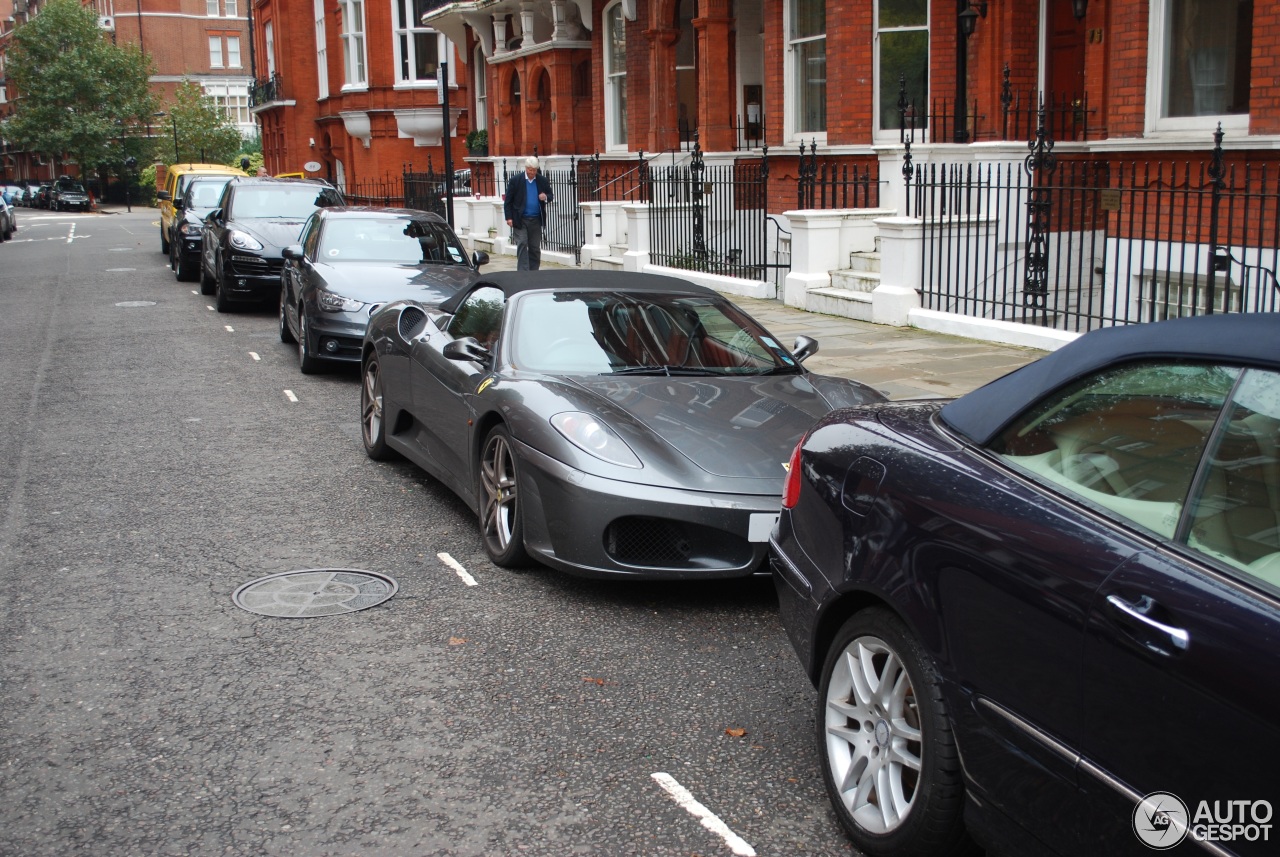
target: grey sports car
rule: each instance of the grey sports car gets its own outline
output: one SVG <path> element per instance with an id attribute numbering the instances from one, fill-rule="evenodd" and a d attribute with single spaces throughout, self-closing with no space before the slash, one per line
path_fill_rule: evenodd
<path id="1" fill-rule="evenodd" d="M 363 346 L 361 402 L 364 446 L 374 460 L 400 453 L 457 493 L 480 517 L 485 550 L 497 566 L 523 565 L 530 556 L 559 570 L 586 576 L 624 576 L 669 579 L 727 577 L 763 572 L 769 534 L 777 518 L 789 451 L 816 419 L 834 408 L 882 400 L 880 393 L 854 381 L 808 373 L 799 363 L 818 349 L 815 340 L 800 336 L 791 351 L 720 294 L 675 278 L 635 273 L 538 271 L 489 274 L 436 306 L 406 300 L 388 304 L 369 321 Z"/>

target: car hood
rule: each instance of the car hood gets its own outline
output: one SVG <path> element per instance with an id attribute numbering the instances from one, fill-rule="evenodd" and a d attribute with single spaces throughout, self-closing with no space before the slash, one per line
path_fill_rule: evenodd
<path id="1" fill-rule="evenodd" d="M 835 407 L 880 399 L 879 394 L 852 381 L 808 375 L 775 375 L 748 377 L 585 376 L 565 380 L 600 400 L 605 412 L 616 410 L 625 413 L 630 425 L 614 425 L 627 438 L 650 434 L 714 477 L 773 479 L 780 485 L 785 474 L 783 467 L 797 441 L 817 420 Z"/>
<path id="2" fill-rule="evenodd" d="M 451 266 L 435 264 L 417 265 L 368 265 L 357 263 L 336 264 L 315 264 L 313 268 L 324 287 L 345 297 L 369 303 L 384 303 L 407 298 L 424 304 L 434 304 L 447 298 L 475 279 L 477 272 L 472 268 L 461 265 Z"/>
<path id="3" fill-rule="evenodd" d="M 238 220 L 227 224 L 227 230 L 236 229 L 249 233 L 269 250 L 274 250 L 277 256 L 284 247 L 297 242 L 305 221 L 301 219 L 269 218 L 255 218 Z"/>

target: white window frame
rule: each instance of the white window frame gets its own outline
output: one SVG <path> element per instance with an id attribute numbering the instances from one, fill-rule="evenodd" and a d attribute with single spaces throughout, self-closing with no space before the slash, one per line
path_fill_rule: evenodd
<path id="1" fill-rule="evenodd" d="M 225 114 L 230 122 L 236 125 L 243 133 L 245 129 L 253 126 L 253 119 L 249 111 L 249 89 L 247 84 L 207 83 L 203 83 L 204 94 L 212 100 Z"/>
<path id="2" fill-rule="evenodd" d="M 477 130 L 487 130 L 488 125 L 487 84 L 487 66 L 482 47 L 477 43 L 473 56 L 473 65 L 474 73 L 473 90 L 475 102 L 475 120 L 472 127 Z"/>
<path id="3" fill-rule="evenodd" d="M 606 151 L 628 151 L 627 129 L 625 123 L 625 116 L 621 128 L 621 136 L 618 132 L 618 88 L 623 88 L 625 92 L 627 74 L 625 70 L 625 57 L 622 72 L 610 74 L 610 69 L 613 64 L 610 19 L 616 9 L 620 25 L 625 29 L 627 22 L 623 3 L 619 0 L 604 7 L 601 18 L 603 34 L 604 64 L 604 96 L 606 143 Z"/>
<path id="4" fill-rule="evenodd" d="M 228 36 L 226 39 L 226 60 L 228 68 L 242 68 L 241 62 L 240 39 L 238 36 Z"/>
<path id="5" fill-rule="evenodd" d="M 327 99 L 329 95 L 329 81 L 327 59 L 327 48 L 324 0 L 314 0 L 314 13 L 317 56 L 317 100 Z"/>
<path id="6" fill-rule="evenodd" d="M 796 66 L 796 45 L 821 40 L 826 43 L 829 39 L 826 31 L 820 36 L 811 36 L 798 39 L 791 38 L 793 12 L 795 0 L 786 0 L 783 5 L 783 28 L 786 57 L 783 82 L 784 94 L 784 122 L 783 126 L 784 138 L 789 142 L 795 142 L 801 139 L 825 144 L 827 139 L 827 131 L 797 131 L 798 123 L 796 113 L 799 107 Z"/>
<path id="7" fill-rule="evenodd" d="M 272 77 L 275 72 L 275 63 L 273 22 L 269 20 L 264 23 L 264 40 L 266 57 L 267 71 L 268 78 Z"/>
<path id="8" fill-rule="evenodd" d="M 342 30 L 340 35 L 343 51 L 343 91 L 368 90 L 367 21 L 364 0 L 339 0 Z M 350 29 L 351 25 L 358 25 L 359 29 Z"/>
<path id="9" fill-rule="evenodd" d="M 224 15 L 229 18 L 233 18 L 237 16 L 238 12 L 237 0 L 224 0 Z"/>
<path id="10" fill-rule="evenodd" d="M 874 15 L 875 29 L 873 89 L 873 118 L 872 122 L 873 140 L 897 142 L 900 132 L 896 129 L 882 129 L 878 127 L 881 108 L 880 100 L 881 84 L 881 65 L 880 60 L 881 40 L 880 35 L 885 32 L 894 33 L 924 31 L 928 42 L 928 52 L 933 50 L 931 25 L 932 21 L 932 3 L 926 4 L 926 24 L 900 27 L 891 27 L 881 28 L 879 22 L 880 0 L 874 0 Z M 928 116 L 929 93 L 925 92 L 925 104 L 916 106 Z M 930 139 L 929 134 L 932 129 L 925 127 L 916 129 L 925 135 L 924 139 Z"/>
<path id="11" fill-rule="evenodd" d="M 448 60 L 450 43 L 447 38 L 433 28 L 425 26 L 412 20 L 413 0 L 391 0 L 393 47 L 396 77 L 395 88 L 422 88 L 437 86 L 438 75 L 420 79 L 403 77 L 402 72 L 405 64 L 401 46 L 401 37 L 404 36 L 409 49 L 408 65 L 411 70 L 416 66 L 415 45 L 415 36 L 422 35 L 435 36 L 437 49 L 437 65 Z M 404 7 L 406 20 L 410 26 L 403 29 L 396 25 L 399 18 L 400 7 Z M 452 86 L 452 69 L 450 75 Z"/>
<path id="12" fill-rule="evenodd" d="M 221 36 L 209 36 L 208 39 L 210 68 L 218 69 L 224 68 L 224 62 Z"/>
<path id="13" fill-rule="evenodd" d="M 1149 7 L 1149 21 L 1145 132 L 1149 134 L 1185 137 L 1192 131 L 1197 139 L 1215 130 L 1220 122 L 1225 131 L 1237 131 L 1247 135 L 1250 117 L 1249 113 L 1198 116 L 1192 117 L 1163 117 L 1163 95 L 1166 76 L 1168 25 L 1171 16 L 1169 6 L 1172 0 L 1151 0 Z M 1049 0 L 1042 0 L 1042 18 L 1048 14 L 1043 7 Z"/>
<path id="14" fill-rule="evenodd" d="M 220 17 L 220 7 L 219 0 L 206 0 L 206 17 Z"/>

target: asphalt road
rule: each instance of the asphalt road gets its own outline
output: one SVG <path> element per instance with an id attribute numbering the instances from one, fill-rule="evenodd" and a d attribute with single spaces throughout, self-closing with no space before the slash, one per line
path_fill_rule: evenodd
<path id="1" fill-rule="evenodd" d="M 56 215 L 20 210 L 17 240 L 0 245 L 0 390 L 6 405 L 0 412 L 0 583 L 0 855 L 613 855 L 850 855 L 822 789 L 813 744 L 815 698 L 778 621 L 769 580 L 657 585 L 579 580 L 545 569 L 511 572 L 487 563 L 473 518 L 459 500 L 409 465 L 372 463 L 360 448 L 356 373 L 301 376 L 293 349 L 279 341 L 273 312 L 216 313 L 194 284 L 176 282 L 161 255 L 155 211 L 136 208 L 131 215 Z M 332 618 L 288 619 L 254 616 L 231 603 L 239 585 L 271 573 L 308 568 L 356 568 L 393 576 L 400 591 L 379 607 Z M 664 789 L 654 774 L 668 774 L 727 828 L 714 833 Z M 449 554 L 477 583 L 472 587 L 438 555 Z"/>

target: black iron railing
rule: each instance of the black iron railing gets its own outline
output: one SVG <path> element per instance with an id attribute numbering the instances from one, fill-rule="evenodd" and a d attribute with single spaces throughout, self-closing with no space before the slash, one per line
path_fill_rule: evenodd
<path id="1" fill-rule="evenodd" d="M 279 73 L 272 73 L 268 78 L 254 80 L 251 85 L 249 106 L 254 107 L 284 100 L 283 83 Z"/>

